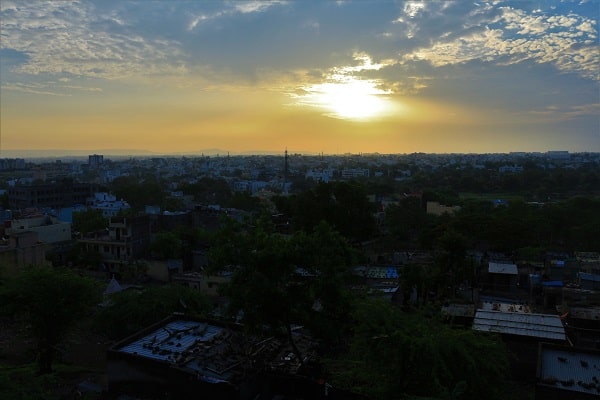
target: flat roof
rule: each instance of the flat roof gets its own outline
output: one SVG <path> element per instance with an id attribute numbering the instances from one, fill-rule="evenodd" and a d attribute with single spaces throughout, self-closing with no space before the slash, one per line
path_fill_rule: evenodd
<path id="1" fill-rule="evenodd" d="M 518 274 L 518 270 L 516 265 L 515 264 L 507 263 L 500 263 L 490 262 L 488 268 L 488 272 L 491 273 L 505 274 L 512 275 L 516 275 Z"/>
<path id="2" fill-rule="evenodd" d="M 540 347 L 538 370 L 538 383 L 545 386 L 550 386 L 570 391 L 586 393 L 592 395 L 600 396 L 600 353 L 596 350 L 580 349 L 569 347 L 554 346 L 543 344 Z"/>
<path id="3" fill-rule="evenodd" d="M 207 383 L 224 383 L 237 384 L 256 365 L 271 364 L 277 353 L 283 351 L 289 353 L 288 346 L 273 337 L 261 338 L 247 336 L 233 326 L 176 315 L 143 331 L 138 336 L 130 337 L 112 347 L 111 352 L 160 363 L 186 370 Z M 288 371 L 296 371 L 301 364 L 295 357 L 289 357 L 278 364 L 278 369 L 284 368 Z M 297 336 L 297 345 L 307 354 L 312 343 Z"/>

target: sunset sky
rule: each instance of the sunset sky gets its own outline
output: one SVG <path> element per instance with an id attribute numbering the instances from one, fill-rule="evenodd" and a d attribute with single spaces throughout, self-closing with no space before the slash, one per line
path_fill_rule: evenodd
<path id="1" fill-rule="evenodd" d="M 63 151 L 121 149 L 162 153 L 198 153 L 216 149 L 233 152 L 272 152 L 323 153 L 485 153 L 557 150 L 600 152 L 600 49 L 598 35 L 600 0 L 578 1 L 190 1 L 0 1 L 1 153 L 9 150 L 56 149 Z"/>

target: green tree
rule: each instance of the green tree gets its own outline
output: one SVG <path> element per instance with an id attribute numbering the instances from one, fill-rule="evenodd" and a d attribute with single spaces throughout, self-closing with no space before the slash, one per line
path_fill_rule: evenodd
<path id="1" fill-rule="evenodd" d="M 508 360 L 505 348 L 495 337 L 468 330 L 455 329 L 443 324 L 437 315 L 430 312 L 404 313 L 388 303 L 377 300 L 368 300 L 359 305 L 353 315 L 355 327 L 349 351 L 339 358 L 326 361 L 326 366 L 334 386 L 345 388 L 379 399 L 400 399 L 412 396 L 471 399 L 503 399 L 503 379 L 508 374 Z"/>
<path id="2" fill-rule="evenodd" d="M 292 326 L 297 323 L 310 327 L 312 332 L 322 339 L 332 342 L 339 340 L 338 334 L 349 309 L 350 298 L 344 290 L 344 281 L 348 275 L 348 266 L 352 264 L 353 254 L 345 239 L 325 223 L 319 224 L 313 233 L 300 232 L 288 237 L 276 233 L 268 216 L 263 216 L 252 231 L 232 231 L 232 226 L 227 227 L 227 236 L 219 234 L 224 240 L 218 241 L 211 249 L 211 262 L 219 262 L 218 269 L 232 264 L 236 268 L 231 281 L 222 292 L 229 297 L 229 312 L 233 315 L 243 315 L 242 321 L 251 329 L 261 329 L 266 326 L 274 332 L 284 332 L 300 358 L 299 351 L 295 347 L 292 335 Z"/>
<path id="3" fill-rule="evenodd" d="M 165 260 L 168 259 L 180 258 L 182 255 L 182 241 L 175 233 L 168 231 L 161 231 L 154 235 L 150 248 L 153 255 L 159 259 Z"/>
<path id="4" fill-rule="evenodd" d="M 119 339 L 131 334 L 166 317 L 175 312 L 182 312 L 190 315 L 205 316 L 210 310 L 210 304 L 206 296 L 196 290 L 179 285 L 171 284 L 171 285 L 147 287 L 140 291 L 136 290 L 127 290 L 111 295 L 107 306 L 100 311 L 95 318 L 96 329 L 112 339 Z"/>
<path id="5" fill-rule="evenodd" d="M 30 327 L 33 336 L 37 342 L 37 357 L 39 373 L 44 374 L 52 371 L 52 365 L 55 359 L 57 347 L 64 339 L 69 330 L 75 326 L 78 321 L 90 311 L 91 306 L 97 304 L 100 298 L 100 291 L 95 282 L 77 275 L 67 268 L 30 268 L 14 279 L 7 282 L 5 286 L 1 287 L 0 298 L 2 299 L 3 311 L 24 319 Z"/>
<path id="6" fill-rule="evenodd" d="M 102 210 L 90 209 L 89 210 L 76 212 L 73 213 L 73 218 L 72 229 L 77 232 L 84 234 L 96 231 L 107 228 L 108 224 L 108 220 L 102 214 Z"/>

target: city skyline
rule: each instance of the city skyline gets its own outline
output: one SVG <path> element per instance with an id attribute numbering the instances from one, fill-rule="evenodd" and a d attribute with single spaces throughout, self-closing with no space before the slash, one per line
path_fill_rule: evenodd
<path id="1" fill-rule="evenodd" d="M 600 151 L 600 50 L 598 44 L 599 1 L 504 1 L 492 2 L 374 1 L 302 2 L 294 1 L 158 2 L 105 1 L 15 2 L 1 0 L 0 9 L 1 152 L 33 150 L 96 151 L 100 149 L 129 149 L 140 152 L 187 154 L 212 149 L 235 153 L 265 152 L 280 153 L 286 148 L 292 153 L 490 153 L 563 150 L 574 152 Z"/>

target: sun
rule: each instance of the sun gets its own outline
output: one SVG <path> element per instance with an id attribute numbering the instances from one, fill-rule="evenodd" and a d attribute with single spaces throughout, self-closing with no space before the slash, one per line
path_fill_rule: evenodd
<path id="1" fill-rule="evenodd" d="M 305 94 L 300 97 L 300 104 L 315 106 L 325 110 L 327 115 L 336 118 L 351 120 L 360 120 L 364 121 L 377 118 L 393 112 L 393 107 L 392 103 L 388 98 L 389 93 L 377 87 L 377 82 L 370 80 L 364 80 L 353 77 L 346 77 L 334 81 L 312 85 L 304 88 Z"/>

